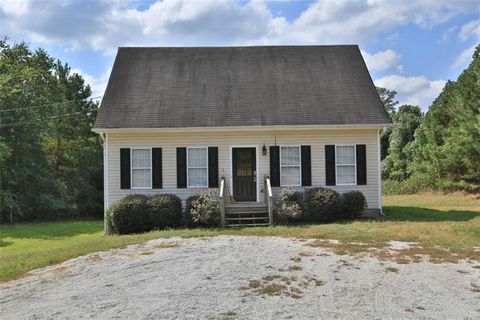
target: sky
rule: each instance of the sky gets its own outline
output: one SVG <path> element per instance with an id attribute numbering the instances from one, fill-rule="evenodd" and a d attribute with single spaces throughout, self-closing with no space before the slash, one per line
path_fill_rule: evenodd
<path id="1" fill-rule="evenodd" d="M 75 1 L 71 0 L 0 0 L 0 35 L 6 36 L 13 42 L 25 41 L 35 48 L 40 47 L 46 49 L 50 55 L 70 65 L 73 71 L 81 74 L 93 90 L 93 96 L 103 95 L 118 47 L 135 46 L 223 46 L 358 44 L 375 84 L 398 92 L 397 98 L 401 104 L 416 104 L 426 111 L 435 97 L 439 94 L 447 80 L 456 80 L 458 76 L 469 64 L 475 47 L 480 43 L 480 5 L 478 1 L 464 0 L 351 0 L 275 1 L 247 0 L 239 1 L 217 0 L 139 0 L 135 1 L 113 0 L 98 1 L 90 0 Z"/>

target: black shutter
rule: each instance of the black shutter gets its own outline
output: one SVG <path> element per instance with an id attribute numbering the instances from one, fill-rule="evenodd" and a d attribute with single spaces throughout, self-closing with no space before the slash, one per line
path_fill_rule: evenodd
<path id="1" fill-rule="evenodd" d="M 356 144 L 356 155 L 357 177 L 357 185 L 365 185 L 367 184 L 366 163 L 366 145 L 362 144 L 358 144 L 357 146 Z"/>
<path id="2" fill-rule="evenodd" d="M 280 186 L 280 171 L 279 146 L 270 146 L 270 178 L 271 186 Z"/>
<path id="3" fill-rule="evenodd" d="M 131 178 L 130 153 L 130 149 L 128 148 L 121 148 L 120 151 L 120 175 L 121 189 L 130 189 L 131 185 Z"/>
<path id="4" fill-rule="evenodd" d="M 217 188 L 219 184 L 218 183 L 218 147 L 208 147 L 208 183 L 210 188 Z"/>
<path id="5" fill-rule="evenodd" d="M 162 148 L 152 148 L 152 186 L 155 190 L 156 189 L 162 188 Z"/>
<path id="6" fill-rule="evenodd" d="M 186 188 L 187 186 L 187 169 L 186 164 L 187 166 L 186 159 L 186 149 L 187 148 L 183 147 L 181 148 L 177 148 L 177 188 Z"/>
<path id="7" fill-rule="evenodd" d="M 301 159 L 302 181 L 302 186 L 310 186 L 312 185 L 311 172 L 311 147 L 309 146 L 301 146 Z"/>
<path id="8" fill-rule="evenodd" d="M 326 145 L 325 148 L 325 158 L 326 180 L 326 185 L 336 185 L 336 178 L 335 157 L 335 146 L 333 145 Z"/>

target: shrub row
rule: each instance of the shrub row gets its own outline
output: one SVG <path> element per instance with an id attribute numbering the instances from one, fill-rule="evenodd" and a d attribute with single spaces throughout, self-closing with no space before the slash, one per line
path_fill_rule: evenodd
<path id="1" fill-rule="evenodd" d="M 289 188 L 282 190 L 280 201 L 277 212 L 277 219 L 279 223 L 284 223 L 296 221 L 301 222 L 328 222 L 345 219 L 354 219 L 360 217 L 367 205 L 365 197 L 360 191 L 351 191 L 341 195 L 337 192 L 328 188 L 317 187 L 306 190 L 304 194 Z"/>
<path id="2" fill-rule="evenodd" d="M 138 195 L 129 195 L 121 200 L 114 203 L 107 212 L 107 222 L 115 232 L 120 234 L 139 233 L 159 229 L 172 228 L 182 226 L 190 227 L 195 226 L 212 227 L 220 225 L 220 202 L 216 192 L 210 191 L 201 194 L 193 196 L 187 199 L 185 212 L 182 212 L 181 200 L 176 195 L 168 194 L 164 194 L 152 196 Z"/>

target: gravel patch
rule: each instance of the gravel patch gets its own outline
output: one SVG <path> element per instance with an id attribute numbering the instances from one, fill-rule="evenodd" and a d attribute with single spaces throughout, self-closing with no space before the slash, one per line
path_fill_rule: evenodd
<path id="1" fill-rule="evenodd" d="M 389 245 L 389 249 L 394 250 L 398 250 L 396 251 L 403 250 L 407 250 L 413 248 L 418 247 L 418 243 L 416 242 L 411 242 L 397 241 L 393 241 L 393 240 L 386 243 Z"/>
<path id="2" fill-rule="evenodd" d="M 87 255 L 29 273 L 25 278 L 1 284 L 0 311 L 2 319 L 170 319 L 475 319 L 480 319 L 480 271 L 478 262 L 462 262 L 458 264 L 434 264 L 426 262 L 408 264 L 380 261 L 371 257 L 357 258 L 345 255 L 336 255 L 324 248 L 308 246 L 309 241 L 271 237 L 220 236 L 212 238 L 171 239 L 150 241 L 144 244 Z"/>

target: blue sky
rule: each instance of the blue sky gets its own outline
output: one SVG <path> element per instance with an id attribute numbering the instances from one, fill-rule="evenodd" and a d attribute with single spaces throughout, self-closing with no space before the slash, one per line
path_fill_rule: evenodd
<path id="1" fill-rule="evenodd" d="M 81 73 L 92 88 L 95 95 L 102 95 L 105 88 L 117 48 L 121 46 L 203 46 L 304 44 L 309 45 L 334 44 L 359 44 L 375 84 L 397 91 L 400 102 L 420 105 L 424 111 L 441 90 L 447 80 L 455 80 L 463 69 L 469 64 L 475 46 L 480 43 L 480 7 L 477 2 L 468 0 L 421 0 L 415 1 L 387 0 L 288 1 L 168 0 L 126 1 L 60 0 L 54 1 L 0 0 L 0 34 L 8 36 L 12 41 L 26 41 L 34 47 L 43 47 L 53 56 L 69 63 L 75 72 Z"/>

